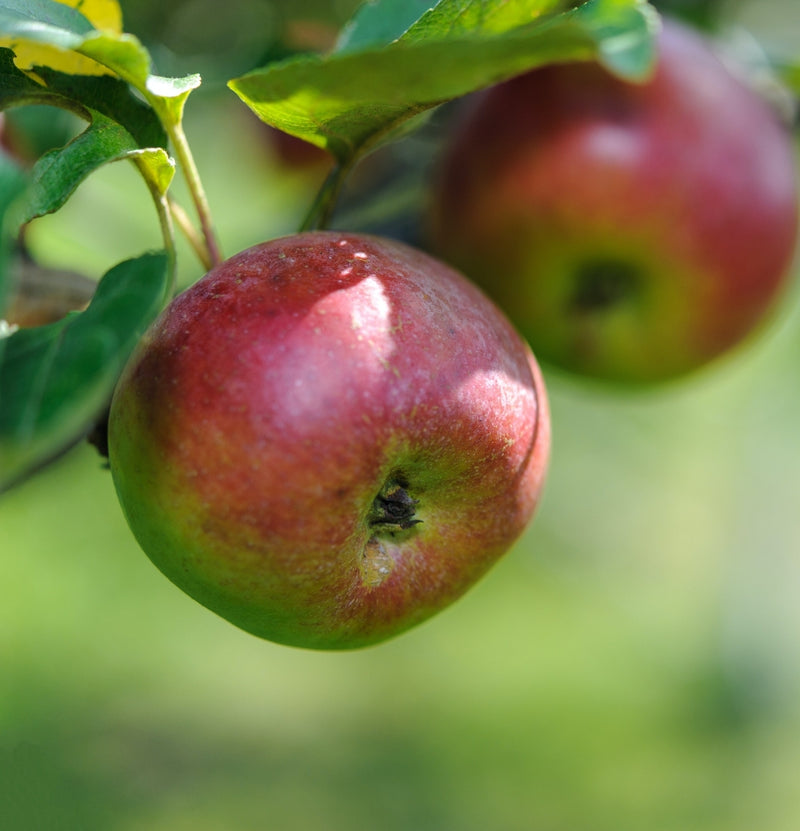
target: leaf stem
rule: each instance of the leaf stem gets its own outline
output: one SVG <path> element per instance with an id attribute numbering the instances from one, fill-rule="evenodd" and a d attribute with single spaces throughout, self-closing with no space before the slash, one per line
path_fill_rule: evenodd
<path id="1" fill-rule="evenodd" d="M 301 231 L 308 231 L 326 228 L 329 223 L 339 195 L 343 185 L 353 165 L 353 158 L 347 162 L 337 162 L 328 175 L 319 190 L 300 228 Z"/>
<path id="2" fill-rule="evenodd" d="M 105 61 L 98 57 L 99 61 L 139 92 L 156 113 L 170 140 L 177 164 L 181 168 L 197 212 L 206 251 L 202 259 L 204 263 L 218 264 L 223 261 L 213 226 L 210 208 L 201 179 L 182 125 L 182 112 L 186 97 L 190 91 L 200 83 L 200 76 L 192 76 L 193 83 L 184 89 L 180 95 L 165 97 L 156 93 L 148 82 L 153 76 L 142 79 L 139 75 L 117 61 Z M 164 205 L 169 213 L 167 202 L 164 199 Z M 90 51 L 87 56 L 96 59 Z M 80 49 L 77 49 L 78 53 L 87 54 Z"/>
<path id="3" fill-rule="evenodd" d="M 142 173 L 155 204 L 168 261 L 168 277 L 162 307 L 166 307 L 173 297 L 177 286 L 177 257 L 174 228 L 169 201 L 166 193 L 161 191 L 143 169 Z M 138 167 L 142 167 L 142 163 L 138 158 L 134 160 Z"/>
<path id="4" fill-rule="evenodd" d="M 211 259 L 210 253 L 201 235 L 182 206 L 172 198 L 168 198 L 169 208 L 175 223 L 187 240 L 205 269 L 210 270 L 214 265 Z"/>
<path id="5" fill-rule="evenodd" d="M 199 218 L 201 230 L 205 248 L 205 254 L 201 258 L 206 266 L 216 265 L 222 262 L 222 257 L 213 227 L 209 205 L 195 161 L 192 154 L 181 123 L 170 120 L 165 126 L 170 136 L 177 162 L 183 173 Z"/>

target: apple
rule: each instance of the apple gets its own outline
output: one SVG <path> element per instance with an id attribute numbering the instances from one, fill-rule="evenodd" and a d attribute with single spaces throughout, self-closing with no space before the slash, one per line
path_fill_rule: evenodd
<path id="1" fill-rule="evenodd" d="M 322 178 L 334 164 L 333 156 L 325 150 L 311 143 L 259 121 L 266 136 L 266 140 L 279 165 L 284 169 L 299 172 L 308 172 Z"/>
<path id="2" fill-rule="evenodd" d="M 406 245 L 372 236 L 322 231 L 295 235 L 260 244 L 230 258 L 172 301 L 146 334 L 124 370 L 113 397 L 109 422 L 109 462 L 122 508 L 141 547 L 162 572 L 195 599 L 243 629 L 276 642 L 309 648 L 340 649 L 367 646 L 404 631 L 454 601 L 508 549 L 530 520 L 543 483 L 549 446 L 549 418 L 543 380 L 530 350 L 499 310 L 472 284 L 449 267 Z"/>
<path id="3" fill-rule="evenodd" d="M 769 106 L 717 58 L 704 37 L 687 26 L 668 20 L 659 34 L 655 73 L 643 84 L 624 81 L 592 61 L 538 68 L 477 95 L 447 140 L 432 202 L 429 249 L 475 280 L 507 312 L 541 361 L 583 374 L 625 383 L 654 382 L 682 375 L 726 353 L 764 323 L 785 286 L 797 240 L 798 184 L 790 132 Z"/>

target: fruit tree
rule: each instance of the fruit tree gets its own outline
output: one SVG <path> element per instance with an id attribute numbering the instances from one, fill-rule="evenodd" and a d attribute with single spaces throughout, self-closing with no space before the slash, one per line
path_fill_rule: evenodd
<path id="1" fill-rule="evenodd" d="M 257 124 L 265 145 L 279 134 L 290 143 L 294 173 L 307 157 L 314 186 L 304 218 L 285 233 L 223 252 L 208 191 L 183 116 L 204 89 L 200 74 L 163 75 L 145 38 L 127 31 L 115 0 L 0 0 L 0 103 L 6 115 L 0 170 L 0 493 L 15 487 L 87 438 L 99 449 L 97 476 L 105 476 L 139 545 L 157 567 L 190 596 L 249 633 L 281 643 L 324 650 L 372 645 L 418 624 L 460 597 L 513 545 L 536 512 L 550 460 L 550 415 L 545 384 L 550 365 L 612 381 L 656 383 L 695 371 L 767 326 L 788 292 L 799 218 L 791 113 L 797 66 L 764 57 L 757 80 L 751 66 L 720 59 L 709 32 L 690 29 L 647 0 L 373 0 L 360 6 L 341 31 L 314 28 L 276 47 L 271 33 L 247 32 L 250 51 L 224 77 L 230 102 Z M 68 204 L 88 176 L 118 160 L 138 170 L 160 233 L 147 251 L 117 260 L 96 282 L 38 261 L 28 235 Z M 411 165 L 400 149 L 422 136 L 429 142 Z M 402 179 L 413 184 L 411 198 L 396 200 Z M 236 129 L 219 153 L 235 156 Z M 32 292 L 39 299 L 38 316 L 27 312 Z"/>

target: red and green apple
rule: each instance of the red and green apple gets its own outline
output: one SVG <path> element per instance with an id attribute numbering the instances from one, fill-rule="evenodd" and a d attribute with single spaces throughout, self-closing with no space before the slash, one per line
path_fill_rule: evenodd
<path id="1" fill-rule="evenodd" d="M 768 103 L 721 61 L 701 34 L 669 19 L 659 34 L 654 74 L 644 83 L 625 82 L 595 62 L 550 65 L 522 75 L 474 97 L 444 151 L 433 203 L 430 248 L 482 286 L 506 311 L 541 360 L 583 374 L 625 382 L 651 382 L 682 375 L 729 351 L 762 325 L 785 287 L 797 240 L 798 190 L 793 143 L 788 129 Z"/>
<path id="2" fill-rule="evenodd" d="M 340 649 L 373 644 L 418 624 L 462 595 L 515 541 L 533 515 L 543 482 L 549 447 L 549 419 L 543 380 L 529 348 L 486 295 L 450 267 L 406 245 L 371 236 L 312 231 L 263 243 L 232 257 L 176 298 L 148 331 L 126 367 L 113 398 L 109 427 L 110 466 L 123 510 L 139 544 L 160 570 L 192 597 L 245 630 L 273 641 L 304 647 Z"/>

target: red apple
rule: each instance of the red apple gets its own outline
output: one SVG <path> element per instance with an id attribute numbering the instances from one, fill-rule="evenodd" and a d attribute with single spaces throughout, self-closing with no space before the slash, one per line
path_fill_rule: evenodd
<path id="1" fill-rule="evenodd" d="M 313 144 L 266 124 L 261 123 L 262 129 L 271 150 L 274 154 L 279 165 L 288 170 L 311 173 L 320 178 L 324 176 L 333 165 L 334 160 L 332 155 L 325 150 Z"/>
<path id="2" fill-rule="evenodd" d="M 110 466 L 125 515 L 143 550 L 164 573 L 191 596 L 245 630 L 271 640 L 303 647 L 341 649 L 373 644 L 416 625 L 457 598 L 505 552 L 530 520 L 542 486 L 549 446 L 549 422 L 544 386 L 531 352 L 504 317 L 479 290 L 447 266 L 403 244 L 362 235 L 314 231 L 261 244 L 232 257 L 174 300 L 147 334 L 127 366 L 114 395 L 109 424 Z"/>
<path id="3" fill-rule="evenodd" d="M 593 376 L 636 382 L 672 378 L 704 364 L 739 343 L 765 319 L 785 283 L 797 238 L 798 186 L 790 134 L 769 106 L 722 64 L 699 33 L 669 21 L 659 36 L 657 65 L 653 77 L 643 84 L 626 83 L 592 62 L 543 67 L 478 95 L 445 152 L 432 215 L 432 249 L 474 279 L 503 307 L 542 360 Z"/>

